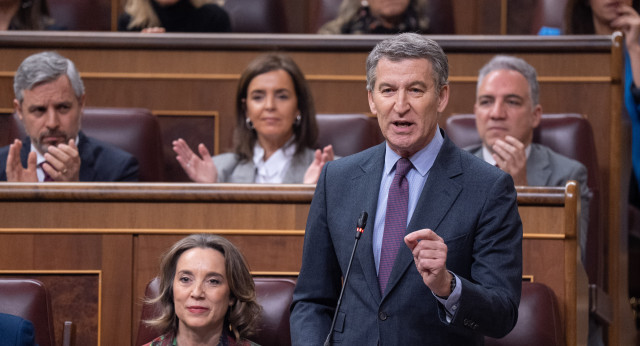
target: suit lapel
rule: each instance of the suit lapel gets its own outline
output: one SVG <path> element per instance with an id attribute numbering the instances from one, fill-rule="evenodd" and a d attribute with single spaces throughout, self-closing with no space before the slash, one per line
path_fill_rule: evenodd
<path id="1" fill-rule="evenodd" d="M 94 144 L 90 142 L 89 138 L 79 131 L 78 138 L 78 149 L 81 162 L 79 176 L 79 181 L 83 181 L 87 182 L 96 181 L 96 176 L 97 174 L 95 166 Z"/>
<path id="2" fill-rule="evenodd" d="M 23 145 L 20 152 L 20 156 L 21 162 L 23 167 L 28 167 L 28 156 L 31 150 L 31 144 L 30 139 L 28 136 L 27 138 L 23 140 Z"/>
<path id="3" fill-rule="evenodd" d="M 531 150 L 527 162 L 527 183 L 531 186 L 547 186 L 552 172 L 548 155 L 536 144 L 532 143 L 531 146 Z"/>
<path id="4" fill-rule="evenodd" d="M 407 229 L 407 234 L 417 230 L 428 228 L 434 230 L 441 237 L 446 237 L 437 228 L 450 209 L 462 190 L 462 186 L 456 182 L 453 178 L 463 173 L 459 153 L 457 148 L 446 136 L 443 145 L 430 171 Z M 395 261 L 387 287 L 387 294 L 390 292 L 404 274 L 414 263 L 412 254 L 408 247 L 401 246 Z"/>
<path id="5" fill-rule="evenodd" d="M 361 168 L 364 175 L 354 177 L 354 181 L 356 188 L 354 191 L 361 195 L 362 209 L 368 213 L 368 221 L 360 242 L 358 250 L 358 258 L 361 265 L 364 276 L 371 293 L 375 297 L 376 301 L 380 301 L 381 297 L 373 253 L 373 234 L 378 198 L 379 188 L 384 167 L 384 159 L 386 147 L 384 142 L 375 148 L 373 155 L 367 160 L 361 163 Z"/>
<path id="6" fill-rule="evenodd" d="M 241 162 L 237 164 L 237 167 L 233 170 L 234 182 L 251 183 L 255 182 L 256 169 L 252 158 Z"/>

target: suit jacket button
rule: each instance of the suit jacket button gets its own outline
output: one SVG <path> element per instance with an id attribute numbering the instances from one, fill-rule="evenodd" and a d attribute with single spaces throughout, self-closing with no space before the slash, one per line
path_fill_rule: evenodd
<path id="1" fill-rule="evenodd" d="M 388 315 L 387 314 L 383 312 L 379 312 L 378 316 L 380 320 L 385 321 L 388 317 Z"/>

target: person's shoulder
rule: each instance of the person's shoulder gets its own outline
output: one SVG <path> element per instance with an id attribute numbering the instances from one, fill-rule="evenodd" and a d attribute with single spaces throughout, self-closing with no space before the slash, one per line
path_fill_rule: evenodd
<path id="1" fill-rule="evenodd" d="M 7 156 L 8 154 L 9 149 L 9 145 L 5 145 L 7 146 L 0 147 L 0 157 Z"/>
<path id="2" fill-rule="evenodd" d="M 128 27 L 130 22 L 132 18 L 128 13 L 124 12 L 118 16 L 117 23 L 117 30 L 120 31 L 139 31 L 142 29 L 140 28 L 133 28 L 129 29 Z"/>
<path id="3" fill-rule="evenodd" d="M 226 165 L 238 162 L 239 160 L 238 156 L 235 153 L 231 152 L 226 152 L 228 153 L 223 153 L 213 156 L 212 158 L 216 166 L 222 165 Z"/>
<path id="4" fill-rule="evenodd" d="M 383 143 L 374 146 L 359 152 L 341 158 L 332 162 L 342 167 L 348 167 L 355 164 L 361 164 L 370 160 L 376 155 L 380 156 L 384 159 L 385 147 L 384 141 Z"/>
<path id="5" fill-rule="evenodd" d="M 230 17 L 227 11 L 222 7 L 216 4 L 210 3 L 209 4 L 205 4 L 198 8 L 197 12 L 207 26 L 207 31 L 214 32 L 231 32 L 231 22 Z"/>
<path id="6" fill-rule="evenodd" d="M 535 155 L 545 155 L 551 164 L 553 168 L 560 167 L 566 168 L 575 167 L 586 168 L 582 163 L 574 159 L 564 155 L 555 151 L 549 147 L 541 144 L 532 143 L 530 156 Z"/>
<path id="7" fill-rule="evenodd" d="M 25 345 L 33 345 L 35 336 L 33 323 L 30 321 L 21 317 L 9 314 L 0 313 L 0 339 L 6 342 L 16 342 L 16 344 Z M 22 342 L 18 342 L 19 339 Z"/>

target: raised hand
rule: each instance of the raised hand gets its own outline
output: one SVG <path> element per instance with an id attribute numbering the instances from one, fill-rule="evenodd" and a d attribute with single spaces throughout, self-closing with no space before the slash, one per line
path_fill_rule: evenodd
<path id="1" fill-rule="evenodd" d="M 451 293 L 451 284 L 452 274 L 447 271 L 446 262 L 448 249 L 443 239 L 430 229 L 422 229 L 413 232 L 405 236 L 404 240 L 406 244 L 412 252 L 417 270 L 422 277 L 425 284 L 435 294 L 442 297 L 448 297 Z"/>
<path id="2" fill-rule="evenodd" d="M 305 173 L 303 180 L 304 184 L 316 184 L 324 164 L 334 159 L 334 154 L 333 150 L 332 145 L 326 145 L 322 150 L 318 149 L 315 152 L 315 156 L 314 160 L 310 165 Z"/>
<path id="3" fill-rule="evenodd" d="M 201 142 L 198 146 L 199 156 L 192 151 L 186 142 L 181 138 L 172 142 L 174 152 L 177 154 L 176 159 L 192 181 L 203 183 L 213 183 L 217 182 L 218 172 L 210 154 L 206 147 Z"/>
<path id="4" fill-rule="evenodd" d="M 514 181 L 515 185 L 527 185 L 526 166 L 527 159 L 524 144 L 514 137 L 507 135 L 503 140 L 497 139 L 492 147 L 493 151 L 492 155 L 498 167 L 511 175 Z"/>
<path id="5" fill-rule="evenodd" d="M 37 154 L 34 152 L 30 152 L 28 158 L 28 165 L 26 169 L 22 166 L 20 155 L 20 153 L 22 146 L 22 142 L 16 138 L 13 143 L 10 145 L 7 160 L 6 168 L 7 182 L 38 182 L 36 170 L 37 166 Z"/>

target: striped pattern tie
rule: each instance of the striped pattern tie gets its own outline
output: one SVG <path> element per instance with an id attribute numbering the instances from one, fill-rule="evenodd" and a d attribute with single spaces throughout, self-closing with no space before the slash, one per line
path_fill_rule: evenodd
<path id="1" fill-rule="evenodd" d="M 378 279 L 381 293 L 384 295 L 386 287 L 396 256 L 405 236 L 408 210 L 409 184 L 406 175 L 413 166 L 410 160 L 406 158 L 401 158 L 397 161 L 395 175 L 389 190 L 381 250 Z"/>

